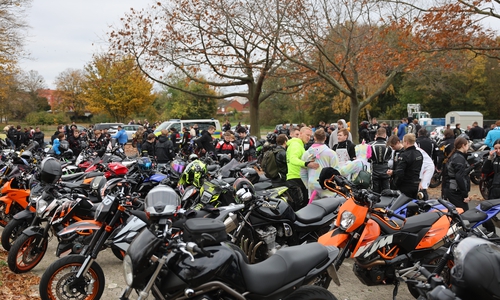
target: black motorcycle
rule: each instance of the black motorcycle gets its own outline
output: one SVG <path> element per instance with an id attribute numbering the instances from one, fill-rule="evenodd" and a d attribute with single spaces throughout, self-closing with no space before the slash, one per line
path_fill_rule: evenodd
<path id="1" fill-rule="evenodd" d="M 265 262 L 258 264 L 250 265 L 242 251 L 233 244 L 226 242 L 226 233 L 224 224 L 215 220 L 203 219 L 190 219 L 185 222 L 183 236 L 173 237 L 170 232 L 163 234 L 154 230 L 145 229 L 135 238 L 128 250 L 123 263 L 127 287 L 119 299 L 128 300 L 135 289 L 139 297 L 136 299 L 146 299 L 151 292 L 155 299 L 184 299 L 188 298 L 203 299 L 337 299 L 323 287 L 314 286 L 300 287 L 312 282 L 322 273 L 330 272 L 332 277 L 337 278 L 334 268 L 332 264 L 339 252 L 336 247 L 327 247 L 314 243 L 285 248 L 279 251 Z"/>
<path id="2" fill-rule="evenodd" d="M 339 206 L 346 200 L 342 197 L 326 198 L 314 201 L 309 205 L 295 212 L 287 202 L 280 198 L 274 198 L 272 194 L 257 196 L 251 185 L 240 178 L 234 188 L 236 192 L 235 202 L 244 204 L 245 208 L 224 221 L 230 233 L 232 242 L 239 245 L 251 263 L 259 262 L 271 257 L 278 249 L 288 246 L 299 245 L 305 242 L 315 242 L 320 236 L 328 231 L 330 225 L 336 217 Z"/>

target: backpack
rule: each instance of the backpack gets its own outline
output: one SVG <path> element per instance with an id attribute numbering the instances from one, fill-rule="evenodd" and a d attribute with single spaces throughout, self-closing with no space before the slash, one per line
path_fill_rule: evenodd
<path id="1" fill-rule="evenodd" d="M 273 149 L 274 150 L 269 150 L 264 153 L 263 158 L 261 164 L 261 166 L 264 172 L 265 176 L 271 179 L 274 179 L 280 176 L 279 175 L 275 154 L 279 152 L 279 150 Z"/>

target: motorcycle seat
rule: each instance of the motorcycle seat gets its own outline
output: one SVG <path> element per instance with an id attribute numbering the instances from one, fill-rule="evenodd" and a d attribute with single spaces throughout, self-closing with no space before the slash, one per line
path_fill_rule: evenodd
<path id="1" fill-rule="evenodd" d="M 65 182 L 64 185 L 64 187 L 66 187 L 70 189 L 78 188 L 86 186 L 81 182 L 77 182 L 75 183 L 69 182 Z"/>
<path id="2" fill-rule="evenodd" d="M 85 178 L 90 178 L 100 176 L 102 176 L 106 173 L 102 172 L 90 172 L 85 174 Z"/>
<path id="3" fill-rule="evenodd" d="M 438 212 L 427 212 L 429 213 L 425 213 L 413 216 L 406 219 L 406 222 L 401 230 L 405 232 L 416 233 L 417 233 L 421 230 L 427 227 L 431 227 L 433 223 L 434 223 L 440 218 L 442 214 Z"/>
<path id="4" fill-rule="evenodd" d="M 207 171 L 209 172 L 213 172 L 217 170 L 219 167 L 218 165 L 208 165 L 207 167 Z"/>
<path id="5" fill-rule="evenodd" d="M 480 221 L 485 220 L 488 216 L 486 213 L 475 208 L 473 208 L 461 214 L 462 219 L 465 220 L 469 221 L 471 223 L 476 223 Z"/>
<path id="6" fill-rule="evenodd" d="M 236 179 L 237 178 L 231 177 L 227 177 L 229 178 L 222 178 L 223 181 L 229 184 L 233 184 Z"/>
<path id="7" fill-rule="evenodd" d="M 308 224 L 320 221 L 323 217 L 333 212 L 346 200 L 342 197 L 331 197 L 315 200 L 310 204 L 301 209 L 296 212 L 296 216 L 298 221 L 305 224 Z"/>
<path id="8" fill-rule="evenodd" d="M 79 172 L 77 173 L 65 175 L 62 175 L 61 178 L 62 181 L 72 181 L 81 178 L 85 173 L 83 172 Z"/>
<path id="9" fill-rule="evenodd" d="M 292 246 L 281 249 L 264 261 L 256 264 L 246 264 L 242 255 L 238 255 L 243 277 L 245 281 L 247 290 L 251 293 L 262 295 L 267 295 L 272 293 L 289 283 L 306 275 L 315 267 L 326 260 L 328 256 L 328 249 L 324 246 L 318 243 L 310 243 L 297 246 Z"/>
<path id="10" fill-rule="evenodd" d="M 392 219 L 388 222 L 393 226 L 391 226 L 378 217 L 372 217 L 372 220 L 376 222 L 381 228 L 382 232 L 392 234 L 400 231 L 405 232 L 413 233 L 417 233 L 421 230 L 427 227 L 431 227 L 433 223 L 439 219 L 440 215 L 439 213 L 424 213 L 407 218 L 405 224 L 402 220 L 396 219 L 397 220 Z"/>
<path id="11" fill-rule="evenodd" d="M 495 206 L 500 205 L 500 199 L 493 199 L 491 200 L 486 200 L 481 202 L 480 204 L 480 208 L 482 211 L 486 211 L 490 209 Z"/>
<path id="12" fill-rule="evenodd" d="M 273 186 L 272 182 L 268 181 L 266 182 L 259 182 L 255 184 L 254 183 L 254 188 L 256 191 L 260 191 L 268 189 L 272 187 L 274 187 Z"/>

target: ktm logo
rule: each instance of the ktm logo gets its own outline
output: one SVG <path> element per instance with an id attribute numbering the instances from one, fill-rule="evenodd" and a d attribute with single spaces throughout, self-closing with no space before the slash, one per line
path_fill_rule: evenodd
<path id="1" fill-rule="evenodd" d="M 356 253 L 355 257 L 357 257 L 364 253 L 363 258 L 367 258 L 368 257 L 374 253 L 379 249 L 385 246 L 393 243 L 393 235 L 390 235 L 368 244 L 364 246 L 360 247 Z"/>

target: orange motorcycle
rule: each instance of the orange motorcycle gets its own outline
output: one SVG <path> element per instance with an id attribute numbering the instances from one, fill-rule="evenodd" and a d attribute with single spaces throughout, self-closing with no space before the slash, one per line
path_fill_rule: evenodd
<path id="1" fill-rule="evenodd" d="M 350 257 L 354 259 L 353 271 L 361 282 L 368 286 L 393 283 L 397 286 L 396 270 L 413 264 L 418 261 L 425 265 L 431 265 L 436 264 L 447 249 L 441 247 L 451 243 L 459 228 L 452 220 L 454 216 L 459 214 L 458 210 L 448 211 L 435 210 L 410 217 L 406 219 L 387 209 L 378 208 L 374 205 L 380 201 L 380 196 L 366 190 L 353 191 L 351 182 L 339 175 L 335 175 L 323 182 L 324 187 L 345 197 L 347 200 L 339 209 L 338 217 L 333 225 L 333 229 L 319 238 L 318 242 L 326 246 L 340 247 L 341 251 L 335 263 L 337 269 L 341 266 L 345 258 Z"/>

